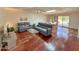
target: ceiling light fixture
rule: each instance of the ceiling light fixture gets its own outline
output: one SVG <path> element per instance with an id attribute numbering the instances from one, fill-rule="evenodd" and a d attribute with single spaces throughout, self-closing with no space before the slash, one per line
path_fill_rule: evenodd
<path id="1" fill-rule="evenodd" d="M 56 12 L 56 10 L 48 10 L 50 11 L 45 11 L 48 12 Z"/>

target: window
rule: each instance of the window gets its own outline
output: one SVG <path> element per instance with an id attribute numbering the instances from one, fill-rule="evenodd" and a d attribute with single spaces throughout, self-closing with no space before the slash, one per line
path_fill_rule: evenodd
<path id="1" fill-rule="evenodd" d="M 58 16 L 58 25 L 61 26 L 69 27 L 69 16 Z"/>

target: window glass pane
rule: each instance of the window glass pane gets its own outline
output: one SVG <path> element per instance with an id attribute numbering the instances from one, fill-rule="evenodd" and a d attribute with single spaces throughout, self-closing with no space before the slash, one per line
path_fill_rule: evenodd
<path id="1" fill-rule="evenodd" d="M 68 27 L 69 25 L 69 16 L 58 16 L 58 25 Z"/>
<path id="2" fill-rule="evenodd" d="M 62 16 L 62 23 L 63 25 L 62 26 L 68 27 L 69 25 L 69 16 Z"/>
<path id="3" fill-rule="evenodd" d="M 62 26 L 62 16 L 58 16 L 58 25 Z"/>

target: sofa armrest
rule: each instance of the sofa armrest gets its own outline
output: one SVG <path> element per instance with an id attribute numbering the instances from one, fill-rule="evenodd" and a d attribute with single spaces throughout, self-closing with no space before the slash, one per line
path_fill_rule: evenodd
<path id="1" fill-rule="evenodd" d="M 52 31 L 52 29 L 50 28 L 47 29 L 47 34 L 50 35 Z"/>

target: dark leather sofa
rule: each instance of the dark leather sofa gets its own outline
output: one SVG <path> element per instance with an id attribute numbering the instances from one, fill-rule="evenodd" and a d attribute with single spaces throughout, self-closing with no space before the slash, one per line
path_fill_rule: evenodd
<path id="1" fill-rule="evenodd" d="M 45 36 L 47 36 L 51 35 L 52 29 L 52 25 L 50 24 L 42 23 L 38 23 L 38 25 L 33 27 L 35 28 L 35 29 L 39 31 L 39 32 Z"/>

